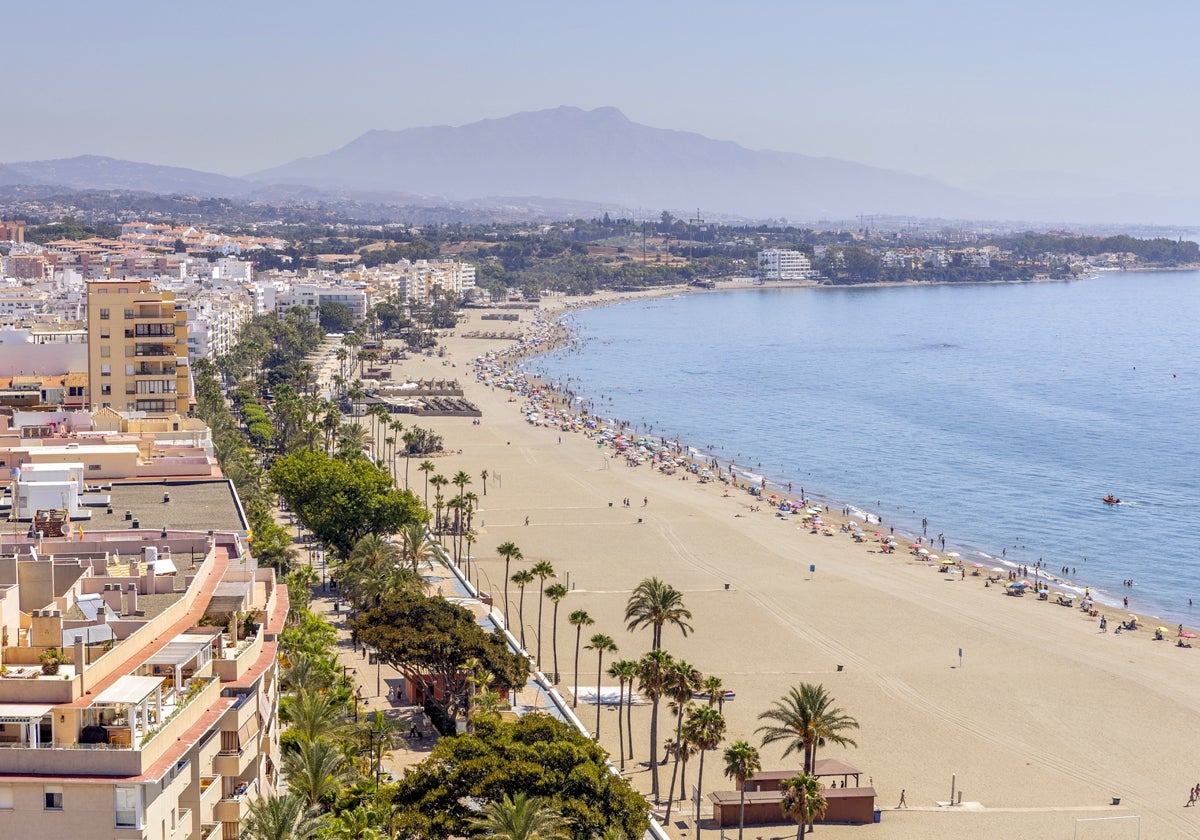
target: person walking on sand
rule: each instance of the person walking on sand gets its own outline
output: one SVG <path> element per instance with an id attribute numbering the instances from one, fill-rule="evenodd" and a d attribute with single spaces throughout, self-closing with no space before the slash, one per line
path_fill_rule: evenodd
<path id="1" fill-rule="evenodd" d="M 905 794 L 905 790 L 902 789 L 899 801 L 896 807 L 898 809 L 903 808 L 907 809 L 907 806 Z"/>
<path id="2" fill-rule="evenodd" d="M 1189 799 L 1184 807 L 1194 807 L 1197 799 L 1196 788 L 1192 788 L 1189 793 Z"/>

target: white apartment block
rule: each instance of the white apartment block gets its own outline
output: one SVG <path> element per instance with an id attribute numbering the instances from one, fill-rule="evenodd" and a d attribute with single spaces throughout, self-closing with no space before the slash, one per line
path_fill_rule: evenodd
<path id="1" fill-rule="evenodd" d="M 404 302 L 431 303 L 434 288 L 439 288 L 460 298 L 470 298 L 476 285 L 476 269 L 473 264 L 449 260 L 418 260 L 414 262 L 405 260 L 394 264 L 380 267 L 377 272 L 378 281 L 382 287 L 390 287 L 393 293 Z"/>
<path id="2" fill-rule="evenodd" d="M 819 272 L 812 269 L 811 263 L 807 255 L 798 251 L 783 249 L 768 249 L 760 252 L 758 256 L 758 269 L 761 277 L 765 280 L 804 280 L 815 279 L 819 278 Z"/>
<path id="3" fill-rule="evenodd" d="M 212 267 L 212 279 L 242 283 L 253 283 L 253 264 L 228 257 L 223 257 L 216 260 Z"/>
<path id="4" fill-rule="evenodd" d="M 238 531 L 160 530 L 153 528 L 73 532 L 67 538 L 6 533 L 0 546 L 0 627 L 7 642 L 0 650 L 0 815 L 4 837 L 48 840 L 104 837 L 119 840 L 219 840 L 239 837 L 251 798 L 272 792 L 278 783 L 279 751 L 277 649 L 288 606 L 286 587 L 276 584 L 273 570 L 257 568 Z M 172 504 L 187 505 L 186 488 L 171 487 Z M 60 660 L 49 674 L 40 661 L 52 649 Z M 259 623 L 237 622 L 238 611 L 258 611 Z M 163 505 L 148 495 L 142 503 Z"/>
<path id="5" fill-rule="evenodd" d="M 342 304 L 349 309 L 356 323 L 362 321 L 368 309 L 368 300 L 365 288 L 342 285 L 304 283 L 295 283 L 286 291 L 278 293 L 276 297 L 276 310 L 281 316 L 291 309 L 300 306 L 307 307 L 316 311 L 320 306 L 330 303 Z"/>
<path id="6" fill-rule="evenodd" d="M 214 360 L 219 356 L 229 353 L 237 342 L 240 331 L 254 314 L 254 307 L 249 295 L 241 289 L 234 291 L 225 289 L 220 291 L 205 291 L 183 304 L 187 314 L 189 359 L 193 361 L 199 358 Z"/>

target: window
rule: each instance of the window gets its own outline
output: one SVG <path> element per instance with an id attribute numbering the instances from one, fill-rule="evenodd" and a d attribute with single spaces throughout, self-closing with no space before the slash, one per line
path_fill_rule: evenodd
<path id="1" fill-rule="evenodd" d="M 100 339 L 110 339 L 110 331 L 108 327 L 102 327 L 100 331 Z"/>
<path id="2" fill-rule="evenodd" d="M 139 811 L 139 788 L 131 786 L 115 786 L 114 793 L 115 826 L 119 828 L 140 828 Z"/>
<path id="3" fill-rule="evenodd" d="M 100 348 L 100 358 L 109 358 L 111 355 L 111 347 L 103 344 Z"/>
<path id="4" fill-rule="evenodd" d="M 88 471 L 100 471 L 102 468 L 102 464 L 88 464 Z"/>
<path id="5" fill-rule="evenodd" d="M 101 308 L 99 311 L 99 318 L 102 320 L 108 320 L 110 316 L 108 308 Z"/>
<path id="6" fill-rule="evenodd" d="M 109 364 L 101 364 L 101 376 L 107 376 L 111 375 L 111 368 Z"/>
<path id="7" fill-rule="evenodd" d="M 133 308 L 124 308 L 124 319 L 132 319 L 135 317 Z"/>
<path id="8" fill-rule="evenodd" d="M 44 786 L 44 810 L 63 810 L 63 791 L 61 786 Z"/>
<path id="9" fill-rule="evenodd" d="M 101 396 L 111 396 L 111 384 L 101 384 Z"/>
<path id="10" fill-rule="evenodd" d="M 0 810 L 13 810 L 13 788 L 10 786 L 0 786 Z"/>

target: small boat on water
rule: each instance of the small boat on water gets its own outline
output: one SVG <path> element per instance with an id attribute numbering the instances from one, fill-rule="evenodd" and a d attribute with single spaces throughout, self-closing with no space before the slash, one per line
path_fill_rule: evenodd
<path id="1" fill-rule="evenodd" d="M 1110 505 L 1114 505 L 1121 504 L 1121 500 L 1110 493 L 1102 499 L 1103 503 Z"/>

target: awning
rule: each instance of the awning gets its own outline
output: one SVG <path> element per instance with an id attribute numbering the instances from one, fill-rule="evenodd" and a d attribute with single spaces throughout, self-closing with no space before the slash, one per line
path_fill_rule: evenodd
<path id="1" fill-rule="evenodd" d="M 209 635 L 191 634 L 182 634 L 175 638 L 153 655 L 145 660 L 145 664 L 178 666 L 185 664 L 195 658 L 205 650 L 211 647 L 213 637 Z"/>
<path id="2" fill-rule="evenodd" d="M 93 701 L 93 705 L 136 705 L 141 703 L 158 690 L 164 680 L 162 676 L 156 677 L 131 675 L 127 675 L 118 679 L 114 684 L 104 691 Z"/>
<path id="3" fill-rule="evenodd" d="M 5 703 L 0 705 L 0 723 L 7 724 L 26 724 L 38 722 L 53 708 L 50 704 L 25 704 Z"/>

